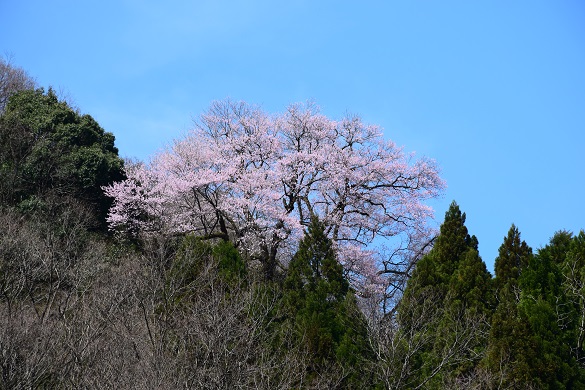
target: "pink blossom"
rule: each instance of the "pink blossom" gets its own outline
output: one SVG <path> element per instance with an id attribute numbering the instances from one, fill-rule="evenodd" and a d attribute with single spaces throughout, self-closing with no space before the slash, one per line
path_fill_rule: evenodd
<path id="1" fill-rule="evenodd" d="M 373 291 L 386 285 L 389 262 L 382 257 L 378 247 L 392 243 L 396 245 L 395 251 L 416 251 L 413 243 L 429 232 L 427 223 L 434 213 L 424 202 L 441 194 L 445 186 L 435 162 L 424 158 L 417 160 L 390 141 L 384 140 L 379 127 L 363 124 L 359 117 L 353 116 L 334 121 L 321 114 L 314 104 L 293 104 L 281 115 L 269 116 L 259 109 L 244 102 L 234 102 L 228 100 L 213 103 L 187 135 L 153 158 L 149 164 L 130 165 L 126 172 L 128 179 L 105 188 L 106 194 L 115 199 L 107 220 L 111 228 L 131 231 L 180 233 L 191 232 L 205 236 L 221 236 L 234 242 L 249 258 L 259 258 L 269 253 L 284 265 L 295 250 L 306 226 L 313 216 L 324 222 L 329 236 L 335 243 L 339 259 L 344 266 L 353 285 L 361 291 Z"/>

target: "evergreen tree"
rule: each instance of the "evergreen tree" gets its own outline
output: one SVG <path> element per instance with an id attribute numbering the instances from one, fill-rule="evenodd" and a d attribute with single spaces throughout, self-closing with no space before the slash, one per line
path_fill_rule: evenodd
<path id="1" fill-rule="evenodd" d="M 454 201 L 447 212 L 438 237 L 432 250 L 419 261 L 412 277 L 408 282 L 403 301 L 399 308 L 399 322 L 403 332 L 412 334 L 411 318 L 428 315 L 433 324 L 429 327 L 425 325 L 424 332 L 432 331 L 433 335 L 428 337 L 429 343 L 414 355 L 412 372 L 418 373 L 412 382 L 416 387 L 424 384 L 431 388 L 441 388 L 447 382 L 469 375 L 476 365 L 485 345 L 485 334 L 493 305 L 491 286 L 491 277 L 477 250 L 478 242 L 475 236 L 470 236 L 465 225 L 466 214 L 460 211 L 459 207 Z M 423 301 L 430 299 L 437 312 L 434 316 L 422 312 L 420 308 L 430 306 Z M 414 337 L 426 337 L 422 334 Z"/>
<path id="2" fill-rule="evenodd" d="M 517 305 L 520 298 L 520 292 L 518 282 L 522 271 L 526 269 L 532 257 L 532 249 L 521 239 L 520 232 L 513 224 L 499 249 L 499 254 L 495 261 L 495 269 L 496 275 L 494 281 L 497 302 L 497 306 L 492 319 L 487 353 L 484 362 L 487 368 L 493 375 L 494 381 L 503 385 L 507 388 L 524 388 L 533 380 L 530 366 L 535 357 L 535 346 L 531 336 L 530 328 L 526 317 L 518 311 Z"/>
<path id="3" fill-rule="evenodd" d="M 451 299 L 461 298 L 461 287 L 453 277 L 458 272 L 464 272 L 458 270 L 462 260 L 466 258 L 468 252 L 473 251 L 477 255 L 478 244 L 477 237 L 469 235 L 465 225 L 466 215 L 460 209 L 456 202 L 452 202 L 445 215 L 445 219 L 440 228 L 440 232 L 431 251 L 418 262 L 412 276 L 407 285 L 405 292 L 405 296 L 423 295 L 424 291 L 432 291 L 432 295 L 442 302 L 446 300 L 449 292 L 451 292 Z M 476 255 L 471 254 L 466 266 L 478 262 L 471 259 Z M 481 275 L 487 276 L 482 270 Z M 401 324 L 407 327 L 408 324 Z"/>
<path id="4" fill-rule="evenodd" d="M 104 219 L 111 202 L 105 196 L 101 187 L 123 179 L 122 162 L 114 145 L 114 137 L 111 133 L 105 132 L 90 115 L 81 115 L 65 102 L 59 100 L 51 88 L 46 94 L 42 89 L 19 91 L 12 95 L 0 119 L 0 203 L 4 205 L 19 205 L 24 208 L 38 200 L 42 202 L 53 202 L 57 199 L 69 198 L 84 202 L 106 226 Z"/>
<path id="5" fill-rule="evenodd" d="M 575 309 L 577 314 L 577 324 L 572 343 L 574 355 L 578 362 L 581 369 L 585 368 L 585 354 L 584 350 L 585 332 L 585 231 L 581 230 L 579 234 L 573 238 L 569 246 L 564 260 L 561 266 L 564 279 L 564 288 L 568 298 Z"/>
<path id="6" fill-rule="evenodd" d="M 469 249 L 478 250 L 478 242 L 476 236 L 470 236 L 465 225 L 466 214 L 461 212 L 459 207 L 456 202 L 452 202 L 445 215 L 445 219 L 440 228 L 440 233 L 435 241 L 433 249 L 417 263 L 416 268 L 411 279 L 408 284 L 405 294 L 415 294 L 427 289 L 432 289 L 443 301 L 448 293 L 450 280 L 457 269 L 461 260 Z"/>
<path id="7" fill-rule="evenodd" d="M 558 232 L 551 240 L 550 244 L 538 251 L 537 255 L 532 258 L 527 267 L 522 273 L 519 280 L 521 295 L 519 306 L 520 315 L 525 316 L 529 324 L 532 337 L 533 352 L 528 351 L 533 358 L 530 362 L 531 376 L 539 387 L 553 389 L 584 388 L 583 376 L 571 349 L 577 327 L 577 314 L 574 306 L 568 298 L 563 285 L 565 281 L 561 271 L 561 267 L 571 243 L 571 234 L 567 232 Z"/>
<path id="8" fill-rule="evenodd" d="M 466 219 L 466 214 L 462 213 L 456 202 L 452 202 L 445 215 L 445 219 L 440 228 L 440 234 L 437 239 L 433 249 L 434 255 L 439 265 L 440 272 L 446 280 L 451 278 L 464 254 L 470 249 L 478 250 L 478 239 L 474 236 L 470 236 L 465 225 Z"/>
<path id="9" fill-rule="evenodd" d="M 515 225 L 512 225 L 508 233 L 499 249 L 499 254 L 495 261 L 495 273 L 494 286 L 497 294 L 500 301 L 508 298 L 507 294 L 512 294 L 517 293 L 518 285 L 518 280 L 523 269 L 527 267 L 532 255 L 532 249 L 527 245 L 525 241 L 521 241 L 520 233 Z"/>
<path id="10" fill-rule="evenodd" d="M 336 258 L 332 242 L 325 234 L 323 225 L 315 218 L 311 222 L 306 235 L 301 241 L 297 252 L 290 263 L 284 283 L 282 300 L 286 318 L 283 328 L 284 332 L 292 331 L 295 335 L 294 339 L 303 345 L 308 354 L 307 371 L 309 378 L 313 380 L 326 371 L 336 367 L 347 373 L 343 381 L 348 388 L 368 388 L 367 379 L 363 375 L 368 349 L 366 327 L 364 319 L 357 306 L 355 295 L 343 273 L 343 269 Z"/>

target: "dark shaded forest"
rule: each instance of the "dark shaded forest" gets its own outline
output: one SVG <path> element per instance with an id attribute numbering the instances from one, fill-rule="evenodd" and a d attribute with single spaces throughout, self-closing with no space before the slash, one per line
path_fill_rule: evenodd
<path id="1" fill-rule="evenodd" d="M 222 226 L 221 234 L 167 231 L 152 228 L 110 229 L 106 220 L 114 201 L 102 189 L 127 178 L 129 162 L 120 158 L 113 135 L 51 90 L 45 91 L 23 70 L 2 59 L 0 73 L 0 389 L 63 388 L 178 389 L 585 389 L 585 232 L 556 231 L 546 246 L 533 251 L 514 224 L 503 238 L 492 277 L 478 252 L 478 239 L 465 227 L 466 216 L 453 201 L 436 236 L 426 237 L 424 248 L 408 257 L 408 264 L 395 272 L 381 295 L 357 288 L 338 257 L 337 247 L 329 232 L 330 223 L 310 214 L 303 226 L 304 234 L 289 257 L 272 264 L 269 273 L 233 238 L 233 231 Z M 134 219 L 150 223 L 152 218 L 135 208 Z"/>

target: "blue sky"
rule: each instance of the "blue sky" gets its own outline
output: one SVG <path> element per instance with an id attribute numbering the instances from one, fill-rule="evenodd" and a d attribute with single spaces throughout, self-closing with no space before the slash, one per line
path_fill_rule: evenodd
<path id="1" fill-rule="evenodd" d="M 528 244 L 535 248 L 545 245 L 556 230 L 565 229 L 577 232 L 585 226 L 585 3 L 575 0 L 543 1 L 243 1 L 57 1 L 0 0 L 0 53 L 11 55 L 13 64 L 23 67 L 43 85 L 67 92 L 81 111 L 92 115 L 106 130 L 114 133 L 122 156 L 145 159 L 192 127 L 192 122 L 212 101 L 229 97 L 262 105 L 268 112 L 281 112 L 290 103 L 313 99 L 329 117 L 339 118 L 346 112 L 359 114 L 368 122 L 383 126 L 386 137 L 410 150 L 437 160 L 448 185 L 444 198 L 433 203 L 440 223 L 451 201 L 456 200 L 467 215 L 467 227 L 480 241 L 480 254 L 492 271 L 497 251 L 512 222 L 517 225 Z"/>

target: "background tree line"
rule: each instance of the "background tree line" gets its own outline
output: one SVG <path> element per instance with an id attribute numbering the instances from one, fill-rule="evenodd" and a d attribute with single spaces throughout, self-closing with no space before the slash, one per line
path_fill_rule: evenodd
<path id="1" fill-rule="evenodd" d="M 478 252 L 478 240 L 465 228 L 466 215 L 453 202 L 437 235 L 415 223 L 402 237 L 407 244 L 375 261 L 350 262 L 351 247 L 339 245 L 340 240 L 357 243 L 366 236 L 350 235 L 362 222 L 370 232 L 393 212 L 401 213 L 397 203 L 386 203 L 401 184 L 419 201 L 429 194 L 414 194 L 426 186 L 436 192 L 442 185 L 430 164 L 400 171 L 392 183 L 377 178 L 381 194 L 372 186 L 374 179 L 362 180 L 365 173 L 386 172 L 385 158 L 392 149 L 372 142 L 376 134 L 349 120 L 334 125 L 316 112 L 291 109 L 279 125 L 285 131 L 289 160 L 281 160 L 283 151 L 260 143 L 267 119 L 243 106 L 215 105 L 203 122 L 209 143 L 227 136 L 227 123 L 233 128 L 228 156 L 241 158 L 206 167 L 224 174 L 229 167 L 228 185 L 210 180 L 162 191 L 171 170 L 195 161 L 190 142 L 180 141 L 154 164 L 125 163 L 118 155 L 113 135 L 103 130 L 91 116 L 81 114 L 52 90 L 44 91 L 24 72 L 3 59 L 0 67 L 0 388 L 85 388 L 434 389 L 570 389 L 584 387 L 583 341 L 585 336 L 585 233 L 556 232 L 548 245 L 533 252 L 513 225 L 501 245 L 492 278 Z M 275 164 L 282 164 L 280 183 L 288 199 L 281 209 L 269 208 L 273 188 L 250 187 L 250 179 L 263 186 Z M 310 152 L 325 146 L 336 155 L 336 166 L 311 159 Z M 123 185 L 122 197 L 107 197 L 103 189 Z M 241 207 L 235 211 L 222 205 L 232 195 Z M 264 247 L 280 249 L 274 258 L 261 256 Z M 197 213 L 172 213 L 198 203 Z M 342 151 L 355 147 L 353 153 L 330 149 L 341 141 Z M 252 207 L 261 200 L 265 209 Z M 351 205 L 356 198 L 364 208 Z M 199 143 L 195 151 L 206 151 Z M 163 201 L 149 203 L 157 196 Z"/>

